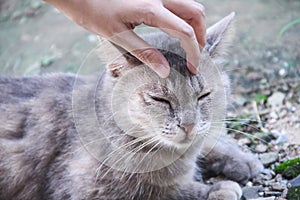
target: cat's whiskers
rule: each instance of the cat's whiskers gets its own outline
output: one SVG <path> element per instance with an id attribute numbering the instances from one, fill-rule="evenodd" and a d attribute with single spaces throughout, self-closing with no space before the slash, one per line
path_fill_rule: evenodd
<path id="1" fill-rule="evenodd" d="M 77 149 L 72 152 L 72 154 L 76 153 L 81 150 L 86 148 L 89 145 L 93 144 L 94 142 L 98 142 L 105 139 L 112 139 L 110 138 L 122 136 L 124 135 L 122 134 L 119 135 L 105 136 L 104 137 L 102 136 L 98 138 L 92 139 L 94 140 L 87 143 L 83 143 L 85 144 L 81 146 Z M 103 125 L 100 125 L 104 127 L 110 120 L 111 119 L 119 112 L 115 112 L 109 116 L 104 122 Z"/>
<path id="2" fill-rule="evenodd" d="M 257 122 L 251 118 L 225 118 L 225 119 L 218 121 L 211 121 L 210 123 L 213 125 L 223 124 L 225 125 L 227 123 L 232 123 L 232 122 L 236 123 L 240 125 L 249 127 L 257 131 L 260 131 L 260 129 L 256 126 L 249 124 L 249 121 Z M 257 139 L 263 142 L 267 142 L 266 141 L 254 135 L 247 133 L 243 131 L 238 130 L 230 128 L 224 127 L 224 129 L 234 132 L 239 133 L 248 137 L 248 138 L 252 138 Z M 210 126 L 213 127 L 217 128 L 217 126 Z"/>
<path id="3" fill-rule="evenodd" d="M 159 142 L 157 143 L 150 149 L 145 154 L 141 160 L 137 165 L 137 166 L 133 171 L 132 173 L 131 171 L 131 174 L 127 179 L 125 183 L 126 185 L 128 181 L 129 182 L 135 173 L 134 172 L 139 168 L 143 161 L 153 150 L 154 149 L 158 147 L 158 146 L 162 144 Z M 145 168 L 143 169 L 145 169 L 144 173 L 148 173 L 150 178 L 150 183 L 151 183 L 155 182 L 152 179 L 152 175 L 153 169 L 149 168 L 149 166 L 145 166 Z M 151 156 L 152 157 L 164 147 L 160 146 Z M 152 162 L 148 162 L 147 164 L 151 166 Z M 124 171 L 122 176 L 122 178 L 124 174 L 125 176 L 126 171 Z"/>
<path id="4" fill-rule="evenodd" d="M 141 144 L 143 145 L 138 146 L 133 149 L 126 152 L 127 153 L 122 156 L 122 157 L 115 162 L 113 163 L 116 164 L 121 161 L 123 160 L 123 158 L 127 156 L 127 154 L 130 154 L 125 161 L 125 164 L 128 160 L 129 162 L 133 156 L 134 157 L 136 154 L 138 152 L 144 148 L 148 145 L 149 145 L 155 141 L 154 139 L 156 138 L 149 137 L 150 139 L 143 143 Z"/>
<path id="5" fill-rule="evenodd" d="M 151 138 L 150 136 L 146 136 L 142 137 L 136 138 L 131 141 L 124 144 L 120 146 L 108 154 L 104 160 L 102 161 L 101 162 L 100 166 L 97 168 L 96 173 L 96 181 L 97 181 L 99 174 L 100 171 L 103 166 L 108 160 L 112 158 L 112 156 L 116 156 L 116 155 L 120 150 L 124 150 L 124 148 L 127 148 L 140 142 L 146 139 Z M 109 170 L 102 176 L 105 177 L 113 167 L 114 166 L 110 166 Z M 127 149 L 126 152 L 121 158 L 122 158 L 128 154 L 129 152 Z M 116 163 L 115 161 L 114 163 Z"/>
<path id="6" fill-rule="evenodd" d="M 234 131 L 232 132 L 240 133 L 248 137 L 253 139 L 257 139 L 264 143 L 266 143 L 268 142 L 262 139 L 257 136 L 251 134 L 238 130 L 230 128 L 224 128 L 227 130 Z"/>
<path id="7" fill-rule="evenodd" d="M 85 149 L 90 145 L 96 142 L 100 142 L 99 141 L 107 139 L 108 140 L 115 137 L 121 137 L 124 135 L 114 135 L 110 136 L 104 136 L 104 137 L 102 136 L 98 138 L 92 139 L 94 140 L 87 143 L 85 143 L 78 148 L 72 152 L 71 153 L 71 154 L 75 154 L 81 150 Z"/>
<path id="8" fill-rule="evenodd" d="M 248 124 L 248 121 L 242 122 L 238 122 L 234 121 L 236 123 L 243 126 L 252 128 L 253 129 L 257 131 L 260 131 L 260 129 L 253 125 Z M 215 121 L 217 122 L 211 122 L 211 124 L 220 124 L 220 125 L 228 123 L 233 122 L 233 121 L 227 121 L 221 122 Z"/>
<path id="9" fill-rule="evenodd" d="M 96 142 L 98 142 L 102 140 L 114 138 L 114 137 L 118 139 L 118 140 L 122 140 L 125 135 L 126 137 L 126 133 L 130 131 L 137 126 L 133 126 L 131 129 L 127 130 L 128 131 L 120 134 L 117 134 L 109 136 L 102 136 L 98 138 L 93 139 L 93 141 L 88 142 L 81 146 L 77 149 L 72 152 L 73 154 L 76 153 L 82 149 L 83 149 Z M 139 131 L 135 131 L 136 133 Z M 141 130 L 140 132 L 142 132 Z M 111 142 L 110 140 L 109 142 Z"/>
<path id="10" fill-rule="evenodd" d="M 113 112 L 104 122 L 102 126 L 105 127 L 105 124 L 106 126 L 108 122 L 117 114 L 118 114 L 118 111 L 114 112 Z"/>
<path id="11" fill-rule="evenodd" d="M 258 137 L 242 131 L 237 130 L 233 129 L 225 128 L 223 129 L 229 130 L 234 132 L 239 133 L 248 137 L 248 138 L 252 138 L 257 139 L 265 143 L 266 141 Z M 220 138 L 220 136 L 212 135 L 209 136 L 212 137 L 218 141 Z M 222 143 L 229 144 L 231 144 L 230 141 L 225 141 L 227 140 L 223 141 L 222 142 Z M 248 149 L 254 151 L 254 148 L 250 147 L 248 147 Z M 212 126 L 210 127 L 215 127 L 213 126 Z"/>
<path id="12" fill-rule="evenodd" d="M 155 143 L 155 142 L 157 143 L 153 145 L 153 147 L 148 150 L 140 161 L 135 168 L 131 173 L 131 174 L 128 179 L 128 181 L 131 179 L 135 171 L 137 171 L 144 160 L 156 147 L 160 145 L 160 143 L 158 137 L 154 136 L 152 139 L 145 143 L 139 148 L 132 153 L 134 154 L 131 154 L 131 157 L 127 158 L 128 160 L 132 159 L 133 156 L 142 149 L 149 145 Z M 122 177 L 123 177 L 124 173 L 127 173 L 128 170 L 124 170 Z M 154 154 L 158 152 L 158 150 L 156 150 L 153 154 L 152 156 L 154 156 Z M 146 166 L 145 168 L 145 172 L 146 172 L 148 168 Z"/>

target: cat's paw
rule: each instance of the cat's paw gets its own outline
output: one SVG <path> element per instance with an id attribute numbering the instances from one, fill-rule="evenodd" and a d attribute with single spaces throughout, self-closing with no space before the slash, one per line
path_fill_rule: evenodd
<path id="1" fill-rule="evenodd" d="M 240 187 L 236 182 L 230 181 L 222 181 L 213 185 L 210 190 L 208 195 L 208 199 L 206 200 L 238 200 L 240 199 L 242 195 L 242 191 Z"/>
<path id="2" fill-rule="evenodd" d="M 235 181 L 243 184 L 247 183 L 248 180 L 256 176 L 263 170 L 263 166 L 261 162 L 253 154 L 247 153 L 243 153 L 243 152 L 238 154 L 233 157 L 229 157 L 225 162 L 226 162 L 223 169 L 222 170 L 222 174 L 223 174 L 228 178 Z"/>

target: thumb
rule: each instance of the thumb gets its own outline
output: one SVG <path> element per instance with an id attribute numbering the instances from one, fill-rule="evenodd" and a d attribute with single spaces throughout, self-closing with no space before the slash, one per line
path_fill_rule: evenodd
<path id="1" fill-rule="evenodd" d="M 120 46 L 129 52 L 138 59 L 142 62 L 147 65 L 160 76 L 160 77 L 165 78 L 169 75 L 170 71 L 170 67 L 168 62 L 161 52 L 149 44 L 141 38 L 135 33 L 131 30 L 129 30 L 117 34 L 110 38 L 108 39 L 112 42 L 119 46 Z"/>

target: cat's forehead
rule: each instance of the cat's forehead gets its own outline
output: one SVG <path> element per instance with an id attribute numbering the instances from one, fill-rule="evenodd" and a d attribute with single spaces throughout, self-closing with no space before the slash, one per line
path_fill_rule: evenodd
<path id="1" fill-rule="evenodd" d="M 205 89 L 206 85 L 203 78 L 199 74 L 197 75 L 187 74 L 189 75 L 184 75 L 175 69 L 171 67 L 171 71 L 169 76 L 165 79 L 159 79 L 159 81 L 155 81 L 151 82 L 147 88 L 150 91 L 154 93 L 160 94 L 167 97 L 168 96 L 170 97 L 175 95 L 176 96 L 180 96 L 185 98 L 189 97 L 193 98 L 200 95 L 199 94 Z M 182 71 L 188 70 L 187 69 L 187 68 L 183 66 L 182 65 L 183 70 Z"/>

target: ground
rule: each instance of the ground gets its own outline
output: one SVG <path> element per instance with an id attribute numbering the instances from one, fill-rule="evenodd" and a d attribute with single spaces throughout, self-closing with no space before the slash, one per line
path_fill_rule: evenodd
<path id="1" fill-rule="evenodd" d="M 265 165 L 267 170 L 256 180 L 251 180 L 245 189 L 245 193 L 252 191 L 251 197 L 245 195 L 245 199 L 265 197 L 286 199 L 287 186 L 292 178 L 288 178 L 275 171 L 275 167 L 284 161 L 299 157 L 300 153 L 300 36 L 300 0 L 254 0 L 250 1 L 228 0 L 204 0 L 200 1 L 206 8 L 207 25 L 212 24 L 228 14 L 232 11 L 236 11 L 236 37 L 225 66 L 231 78 L 233 94 L 232 99 L 232 105 L 228 114 L 228 127 L 230 134 L 238 140 L 240 145 L 246 149 L 258 154 Z M 0 0 L 0 75 L 32 75 L 53 72 L 78 72 L 81 65 L 85 66 L 87 62 L 101 66 L 95 58 L 90 57 L 83 62 L 88 54 L 98 43 L 97 37 L 70 21 L 55 9 L 42 1 L 34 0 Z"/>

